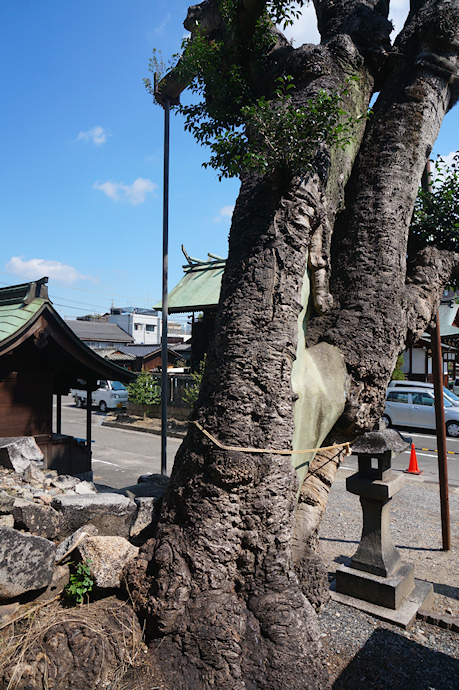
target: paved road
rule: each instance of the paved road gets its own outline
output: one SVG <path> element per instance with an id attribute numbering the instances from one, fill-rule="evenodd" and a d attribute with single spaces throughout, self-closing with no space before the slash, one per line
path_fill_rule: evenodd
<path id="1" fill-rule="evenodd" d="M 134 431 L 130 431 L 100 426 L 106 415 L 93 410 L 93 469 L 95 482 L 118 488 L 136 483 L 139 476 L 146 473 L 160 472 L 160 436 Z M 436 451 L 436 439 L 434 434 L 429 432 L 415 433 L 411 430 L 405 429 L 401 432 L 405 437 L 411 437 L 415 445 L 419 469 L 423 471 L 422 479 L 427 480 L 438 481 L 438 463 Z M 62 432 L 78 437 L 85 437 L 86 429 L 86 410 L 75 408 L 72 397 L 63 397 L 62 408 Z M 450 484 L 459 486 L 459 439 L 447 438 L 448 460 L 448 476 Z M 180 439 L 170 438 L 168 442 L 168 473 L 171 470 L 176 452 L 180 444 Z M 394 459 L 393 466 L 396 471 L 403 471 L 409 467 L 409 451 Z M 357 460 L 354 455 L 344 460 L 344 466 L 357 470 Z"/>
<path id="2" fill-rule="evenodd" d="M 121 488 L 136 483 L 139 475 L 149 473 L 159 473 L 161 466 L 161 453 L 160 436 L 134 431 L 130 431 L 100 426 L 106 415 L 94 410 L 92 414 L 92 463 L 94 475 L 94 482 L 117 488 Z M 86 409 L 76 409 L 72 397 L 68 396 L 62 398 L 62 433 L 82 438 L 86 438 Z M 175 455 L 180 443 L 180 439 L 170 438 L 168 442 L 167 451 L 167 468 L 169 473 L 172 467 Z"/>

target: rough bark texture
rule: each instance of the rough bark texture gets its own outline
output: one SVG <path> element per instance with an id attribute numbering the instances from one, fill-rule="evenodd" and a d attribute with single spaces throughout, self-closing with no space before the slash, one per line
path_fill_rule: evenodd
<path id="1" fill-rule="evenodd" d="M 126 668 L 134 664 L 135 657 L 142 650 L 142 631 L 132 608 L 124 602 L 113 597 L 73 609 L 62 607 L 57 603 L 39 610 L 36 615 L 3 629 L 0 652 L 0 687 L 22 690 L 44 690 L 50 688 L 57 690 L 94 690 L 101 687 L 118 687 L 117 681 L 123 676 Z"/>
<path id="2" fill-rule="evenodd" d="M 339 347 L 350 377 L 345 411 L 329 438 L 333 441 L 351 438 L 374 425 L 382 409 L 384 391 L 401 349 L 426 328 L 449 275 L 457 270 L 459 256 L 428 250 L 406 263 L 408 226 L 421 175 L 446 110 L 452 104 L 451 70 L 457 70 L 458 2 L 418 2 L 395 49 L 390 48 L 384 2 L 316 2 L 323 44 L 287 50 L 280 46 L 278 72 L 294 75 L 298 104 L 319 88 L 335 89 L 349 76 L 359 76 L 345 105 L 352 115 L 366 109 L 376 84 L 382 91 L 368 124 L 356 129 L 355 144 L 345 150 L 318 150 L 314 175 L 304 179 L 268 181 L 244 179 L 232 221 L 228 262 L 223 282 L 216 335 L 210 353 L 194 418 L 221 442 L 233 446 L 281 449 L 292 447 L 293 423 L 292 365 L 296 350 L 301 292 L 308 256 L 315 304 L 305 335 L 310 345 L 323 341 Z M 222 451 L 192 426 L 177 456 L 154 541 L 148 542 L 130 574 L 131 590 L 139 614 L 144 617 L 157 663 L 174 688 L 264 689 L 327 688 L 315 613 L 304 592 L 316 603 L 323 583 L 310 556 L 319 522 L 340 457 L 335 453 L 317 455 L 301 491 L 297 510 L 298 481 L 288 456 Z M 205 15 L 214 6 L 210 0 L 198 9 L 203 22 L 209 15 L 211 31 L 216 31 L 215 14 Z M 446 58 L 451 71 L 439 70 L 431 54 Z M 301 586 L 297 575 L 320 584 Z M 436 45 L 428 44 L 434 21 Z"/>

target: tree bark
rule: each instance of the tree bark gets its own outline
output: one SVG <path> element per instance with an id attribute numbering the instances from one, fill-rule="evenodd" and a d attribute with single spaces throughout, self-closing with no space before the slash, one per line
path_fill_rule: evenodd
<path id="1" fill-rule="evenodd" d="M 302 563 L 315 543 L 317 529 L 340 458 L 338 453 L 318 453 L 303 484 L 297 509 L 299 481 L 290 458 L 274 451 L 293 448 L 295 397 L 290 374 L 298 351 L 298 331 L 309 347 L 320 344 L 334 353 L 347 369 L 346 401 L 342 387 L 342 414 L 324 443 L 348 440 L 372 426 L 381 413 L 384 392 L 399 353 L 427 325 L 443 285 L 458 264 L 458 255 L 430 251 L 414 260 L 407 276 L 406 251 L 409 222 L 422 170 L 451 99 L 450 76 L 425 66 L 419 51 L 426 53 L 423 29 L 447 2 L 419 2 L 390 62 L 384 60 L 390 49 L 388 24 L 379 3 L 342 0 L 337 3 L 316 1 L 323 43 L 282 52 L 279 74 L 293 74 L 297 87 L 294 97 L 299 105 L 320 88 L 333 91 L 353 75 L 345 108 L 354 116 L 366 110 L 376 83 L 382 90 L 370 122 L 357 124 L 354 143 L 345 150 L 319 150 L 315 158 L 315 173 L 304 179 L 263 180 L 244 178 L 231 225 L 229 255 L 223 280 L 216 330 L 193 419 L 224 445 L 268 449 L 261 454 L 222 450 L 193 425 L 177 455 L 154 540 L 148 542 L 130 576 L 132 596 L 140 615 L 144 617 L 157 664 L 174 688 L 264 689 L 327 688 L 316 615 L 301 587 L 293 562 Z M 458 18 L 449 14 L 447 58 L 456 69 Z M 304 279 L 311 277 L 311 301 L 304 305 Z M 434 285 L 426 284 L 437 270 Z M 301 312 L 306 313 L 304 334 Z"/>

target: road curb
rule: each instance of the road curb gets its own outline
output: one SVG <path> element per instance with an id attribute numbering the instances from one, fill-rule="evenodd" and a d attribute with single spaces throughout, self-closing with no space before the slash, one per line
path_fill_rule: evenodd
<path id="1" fill-rule="evenodd" d="M 101 425 L 102 426 L 122 429 L 125 430 L 135 431 L 157 435 L 161 435 L 161 431 L 159 430 L 143 427 L 134 426 L 129 424 L 125 424 L 118 422 L 107 421 L 103 421 Z M 168 429 L 167 434 L 168 437 L 181 438 L 183 439 L 185 436 L 185 432 L 176 431 Z"/>
<path id="2" fill-rule="evenodd" d="M 459 634 L 459 617 L 446 614 L 438 614 L 427 610 L 419 609 L 417 613 L 417 618 L 424 621 L 429 624 L 442 628 L 450 630 Z"/>

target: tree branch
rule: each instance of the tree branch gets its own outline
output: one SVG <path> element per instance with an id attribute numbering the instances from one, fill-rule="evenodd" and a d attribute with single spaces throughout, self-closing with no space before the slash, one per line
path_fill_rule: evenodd
<path id="1" fill-rule="evenodd" d="M 427 247 L 418 253 L 410 267 L 410 274 L 407 280 L 404 296 L 407 326 L 407 344 L 412 345 L 426 330 L 438 305 L 444 288 L 453 277 L 459 275 L 459 253 L 445 250 L 440 250 L 434 247 Z"/>

